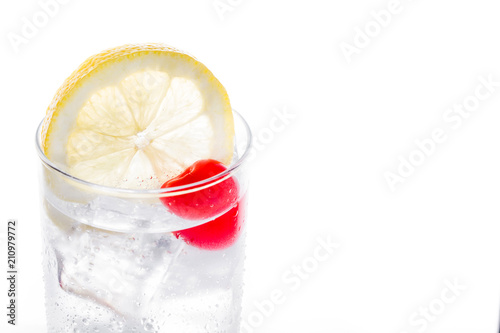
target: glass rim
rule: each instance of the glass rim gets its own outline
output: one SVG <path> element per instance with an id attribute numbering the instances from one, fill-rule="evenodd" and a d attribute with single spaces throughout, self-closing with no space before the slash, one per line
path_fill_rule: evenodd
<path id="1" fill-rule="evenodd" d="M 233 115 L 242 122 L 248 140 L 244 148 L 243 154 L 223 172 L 209 178 L 194 183 L 166 188 L 152 189 L 131 189 L 112 187 L 93 183 L 74 176 L 62 170 L 47 158 L 41 146 L 41 132 L 44 124 L 45 116 L 39 124 L 36 132 L 35 143 L 38 155 L 42 163 L 67 179 L 89 188 L 102 192 L 115 194 L 128 195 L 136 197 L 146 197 L 166 195 L 171 193 L 173 195 L 179 195 L 204 189 L 212 186 L 227 179 L 239 169 L 248 158 L 252 143 L 252 134 L 249 126 L 245 119 L 236 110 L 232 109 Z"/>

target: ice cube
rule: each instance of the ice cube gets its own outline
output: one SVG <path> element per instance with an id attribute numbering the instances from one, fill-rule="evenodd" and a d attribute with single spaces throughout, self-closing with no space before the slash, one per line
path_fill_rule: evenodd
<path id="1" fill-rule="evenodd" d="M 92 300 L 97 303 L 108 307 L 118 314 L 133 317 L 140 316 L 159 287 L 163 278 L 182 249 L 183 242 L 177 239 L 171 233 L 155 234 L 129 234 L 106 231 L 80 224 L 68 237 L 64 247 L 60 242 L 56 247 L 56 253 L 58 265 L 59 283 L 62 289 L 69 293 Z"/>

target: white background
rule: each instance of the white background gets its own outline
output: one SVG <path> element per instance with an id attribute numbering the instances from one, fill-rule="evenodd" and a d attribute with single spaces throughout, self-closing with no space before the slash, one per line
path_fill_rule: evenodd
<path id="1" fill-rule="evenodd" d="M 60 83 L 87 57 L 111 46 L 139 42 L 164 42 L 193 54 L 210 68 L 229 91 L 233 107 L 242 113 L 253 129 L 260 147 L 253 162 L 248 235 L 247 268 L 243 319 L 254 327 L 255 332 L 379 333 L 428 332 L 498 333 L 500 276 L 499 213 L 500 86 L 496 88 L 456 129 L 442 118 L 448 109 L 474 95 L 480 76 L 500 82 L 500 4 L 493 0 L 401 0 L 389 23 L 381 29 L 369 12 L 388 8 L 390 0 L 358 1 L 221 0 L 232 7 L 219 16 L 212 0 L 181 1 L 69 0 L 34 34 L 16 46 L 8 39 L 22 35 L 22 27 L 42 10 L 36 0 L 4 1 L 0 4 L 1 45 L 0 62 L 2 181 L 0 206 L 3 236 L 8 218 L 18 219 L 19 265 L 18 327 L 7 326 L 5 273 L 0 273 L 1 332 L 43 332 L 44 320 L 37 178 L 38 159 L 34 146 L 35 130 Z M 400 156 L 406 159 L 417 149 L 415 140 L 429 139 L 436 128 L 443 129 L 447 138 L 392 192 L 383 174 L 397 171 Z M 341 246 L 316 266 L 313 255 L 319 238 L 337 240 Z M 268 132 L 277 111 L 294 115 L 281 131 Z M 260 311 L 255 303 L 266 304 L 275 289 L 283 291 L 282 304 Z M 290 283 L 292 267 L 305 264 L 310 273 Z M 358 44 L 357 53 L 347 58 L 340 49 L 343 42 L 354 45 Z M 372 29 L 369 43 L 356 32 L 367 27 Z M 431 307 L 431 317 L 423 322 L 417 311 Z M 446 281 L 467 289 L 451 294 Z M 3 268 L 6 252 L 3 238 L 0 253 Z"/>

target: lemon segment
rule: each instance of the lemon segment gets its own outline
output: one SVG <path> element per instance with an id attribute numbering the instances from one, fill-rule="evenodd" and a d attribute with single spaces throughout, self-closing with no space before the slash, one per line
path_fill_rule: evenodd
<path id="1" fill-rule="evenodd" d="M 111 187 L 157 189 L 167 180 L 174 177 L 197 160 L 211 158 L 229 165 L 233 152 L 234 128 L 231 106 L 225 89 L 205 66 L 193 58 L 181 52 L 160 44 L 129 45 L 109 50 L 90 58 L 67 79 L 56 95 L 48 110 L 42 133 L 42 142 L 46 156 L 65 171 L 76 177 L 90 182 Z"/>

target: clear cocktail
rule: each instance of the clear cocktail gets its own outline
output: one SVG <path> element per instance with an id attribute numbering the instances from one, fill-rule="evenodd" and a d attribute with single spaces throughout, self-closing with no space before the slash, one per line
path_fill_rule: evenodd
<path id="1" fill-rule="evenodd" d="M 238 332 L 240 323 L 247 182 L 245 160 L 251 141 L 250 129 L 238 113 L 231 112 L 230 125 L 234 127 L 229 149 L 226 144 L 198 142 L 209 153 L 203 154 L 190 142 L 191 151 L 177 156 L 167 142 L 181 142 L 180 128 L 194 126 L 196 135 L 207 121 L 195 119 L 204 117 L 210 120 L 212 128 L 204 132 L 209 134 L 217 131 L 216 116 L 204 115 L 207 102 L 183 104 L 199 109 L 172 130 L 162 126 L 184 109 L 178 107 L 173 111 L 167 108 L 175 93 L 169 90 L 186 83 L 172 75 L 159 103 L 148 97 L 142 105 L 157 105 L 160 111 L 145 120 L 136 114 L 145 114 L 144 108 L 131 112 L 136 126 L 142 121 L 146 124 L 134 132 L 115 133 L 126 127 L 108 120 L 107 112 L 125 107 L 115 101 L 104 112 L 95 105 L 96 95 L 100 98 L 109 90 L 109 84 L 89 93 L 91 102 L 87 103 L 85 98 L 70 100 L 65 103 L 80 103 L 79 114 L 70 119 L 70 129 L 60 132 L 61 121 L 51 128 L 45 119 L 37 132 L 37 146 L 41 162 L 42 227 L 44 242 L 44 273 L 48 332 Z M 161 69 L 146 67 L 140 75 L 155 79 L 140 87 L 146 92 L 153 91 L 162 83 Z M 155 160 L 160 151 L 167 151 L 172 161 L 162 157 Z M 115 82 L 125 82 L 132 74 L 126 73 Z M 62 137 L 61 148 L 48 149 L 48 144 L 57 145 Z M 144 168 L 144 155 L 150 162 L 150 168 Z M 162 112 L 171 112 L 161 123 Z M 127 108 L 132 109 L 135 102 L 127 101 Z"/>

